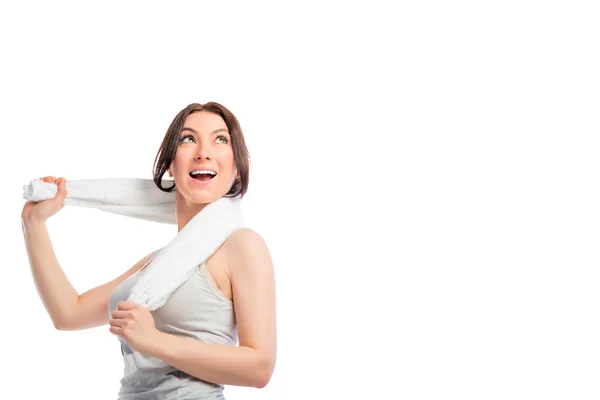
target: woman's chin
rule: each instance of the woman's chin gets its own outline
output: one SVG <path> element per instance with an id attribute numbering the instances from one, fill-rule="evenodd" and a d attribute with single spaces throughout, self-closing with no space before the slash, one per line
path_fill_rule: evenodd
<path id="1" fill-rule="evenodd" d="M 217 200 L 222 196 L 218 195 L 214 190 L 200 190 L 196 189 L 190 191 L 187 197 L 188 202 L 193 204 L 197 204 L 199 205 L 211 203 Z"/>
<path id="2" fill-rule="evenodd" d="M 216 182 L 209 182 L 205 183 L 191 182 L 193 178 L 184 185 L 185 187 L 178 186 L 178 192 L 186 201 L 186 203 L 198 204 L 198 205 L 211 203 L 222 197 L 226 194 L 225 188 L 220 189 L 219 185 L 215 185 Z"/>

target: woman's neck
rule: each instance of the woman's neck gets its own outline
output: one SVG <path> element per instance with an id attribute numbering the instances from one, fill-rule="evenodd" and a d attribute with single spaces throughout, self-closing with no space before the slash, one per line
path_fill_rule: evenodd
<path id="1" fill-rule="evenodd" d="M 176 213 L 178 229 L 179 233 L 187 223 L 204 208 L 208 204 L 202 204 L 190 202 L 189 200 L 184 198 L 178 191 L 176 194 Z"/>

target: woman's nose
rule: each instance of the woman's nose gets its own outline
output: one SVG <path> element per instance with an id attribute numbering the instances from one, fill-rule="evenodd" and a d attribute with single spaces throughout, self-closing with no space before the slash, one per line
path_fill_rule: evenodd
<path id="1" fill-rule="evenodd" d="M 199 144 L 197 149 L 195 158 L 198 159 L 208 159 L 212 158 L 212 150 L 209 145 L 205 145 Z"/>

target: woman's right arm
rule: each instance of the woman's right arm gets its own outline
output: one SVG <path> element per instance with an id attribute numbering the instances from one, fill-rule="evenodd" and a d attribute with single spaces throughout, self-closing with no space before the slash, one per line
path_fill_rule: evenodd
<path id="1" fill-rule="evenodd" d="M 60 330 L 77 303 L 79 295 L 68 280 L 64 272 L 61 268 L 54 254 L 45 222 L 27 221 L 22 221 L 22 226 L 30 267 L 36 288 L 46 309 L 56 328 Z"/>
<path id="2" fill-rule="evenodd" d="M 115 288 L 128 277 L 140 269 L 156 251 L 144 257 L 123 274 L 113 280 L 79 295 L 68 279 L 60 266 L 53 249 L 45 221 L 49 216 L 54 214 L 62 208 L 62 203 L 67 194 L 63 181 L 59 186 L 56 197 L 39 203 L 28 202 L 24 208 L 22 215 L 22 227 L 32 275 L 39 295 L 55 327 L 60 330 L 80 330 L 108 324 L 109 319 L 108 310 L 109 297 Z M 49 183 L 55 180 L 48 177 L 43 179 Z"/>
<path id="3" fill-rule="evenodd" d="M 45 223 L 27 223 L 23 222 L 23 229 L 31 271 L 38 293 L 55 327 L 60 330 L 82 330 L 108 324 L 109 320 L 108 309 L 109 297 L 118 285 L 145 265 L 149 259 L 156 251 L 149 254 L 140 260 L 124 273 L 113 280 L 79 295 L 60 266 L 53 249 Z"/>

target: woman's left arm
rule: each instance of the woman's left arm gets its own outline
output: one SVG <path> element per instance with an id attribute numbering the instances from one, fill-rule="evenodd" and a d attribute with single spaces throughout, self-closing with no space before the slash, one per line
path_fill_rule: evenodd
<path id="1" fill-rule="evenodd" d="M 273 265 L 269 251 L 262 237 L 252 230 L 245 228 L 233 233 L 225 244 L 228 246 L 227 257 L 230 268 L 234 305 L 238 329 L 239 346 L 231 346 L 212 344 L 176 336 L 157 331 L 157 339 L 148 355 L 161 359 L 174 367 L 200 379 L 214 383 L 263 388 L 268 384 L 274 370 L 276 357 L 276 331 L 275 282 Z"/>

